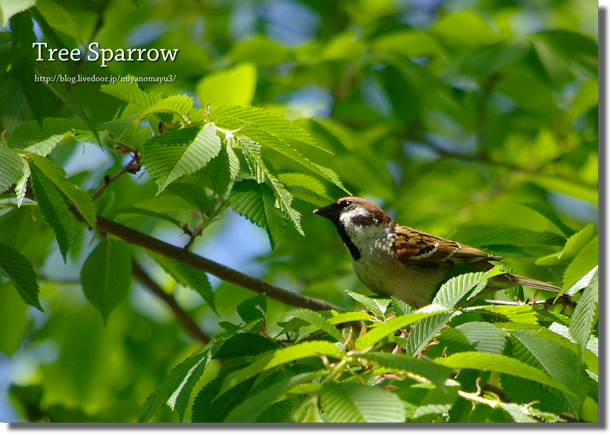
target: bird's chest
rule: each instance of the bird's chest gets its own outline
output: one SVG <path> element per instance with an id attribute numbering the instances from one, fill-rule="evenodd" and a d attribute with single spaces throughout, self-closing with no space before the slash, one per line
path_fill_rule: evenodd
<path id="1" fill-rule="evenodd" d="M 429 304 L 437 284 L 446 273 L 445 269 L 431 270 L 407 265 L 400 262 L 394 248 L 394 237 L 391 231 L 380 226 L 375 226 L 359 231 L 353 230 L 348 233 L 360 251 L 360 258 L 356 259 L 352 256 L 353 269 L 360 280 L 370 289 L 376 293 L 386 296 L 393 296 L 418 307 Z"/>

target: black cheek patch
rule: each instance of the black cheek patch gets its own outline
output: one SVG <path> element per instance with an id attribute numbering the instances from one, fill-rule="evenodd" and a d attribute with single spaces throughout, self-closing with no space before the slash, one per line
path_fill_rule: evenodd
<path id="1" fill-rule="evenodd" d="M 373 224 L 374 222 L 373 217 L 372 215 L 368 215 L 364 216 L 365 215 L 356 215 L 351 219 L 354 224 L 362 226 L 368 226 Z"/>

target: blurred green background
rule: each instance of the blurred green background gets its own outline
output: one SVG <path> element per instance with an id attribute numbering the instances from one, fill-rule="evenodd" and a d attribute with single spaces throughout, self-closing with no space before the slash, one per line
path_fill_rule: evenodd
<path id="1" fill-rule="evenodd" d="M 492 228 L 509 227 L 555 231 L 545 219 L 519 203 L 538 202 L 549 205 L 574 229 L 597 223 L 598 173 L 598 3 L 591 0 L 488 1 L 308 0 L 210 0 L 104 1 L 55 0 L 75 22 L 74 35 L 59 34 L 68 49 L 79 46 L 73 35 L 106 48 L 180 48 L 176 62 L 110 62 L 108 69 L 93 61 L 66 65 L 67 72 L 90 76 L 125 75 L 152 77 L 176 75 L 172 83 L 141 83 L 146 91 L 190 95 L 201 108 L 205 103 L 255 105 L 294 120 L 335 155 L 311 148 L 300 150 L 312 160 L 337 172 L 350 192 L 374 200 L 402 224 L 461 241 Z M 41 299 L 45 314 L 25 305 L 6 279 L 0 283 L 0 421 L 21 421 L 46 417 L 63 421 L 135 421 L 146 398 L 176 365 L 201 345 L 185 334 L 164 304 L 135 283 L 128 298 L 110 316 L 107 326 L 81 293 L 79 271 L 91 247 L 92 234 L 86 233 L 81 250 L 64 265 L 49 228 L 29 219 L 30 231 L 20 247 L 41 274 Z M 229 211 L 196 242 L 193 252 L 290 289 L 346 307 L 353 303 L 343 289 L 370 293 L 353 275 L 349 258 L 330 223 L 311 214 L 315 206 L 297 199 L 294 205 L 303 215 L 304 238 L 291 228 L 272 253 L 265 232 Z M 24 121 L 46 117 L 74 117 L 69 108 L 40 83 L 24 86 L 21 77 L 7 69 L 11 43 L 9 36 L 0 39 L 0 130 L 9 134 Z M 181 287 L 147 258 L 142 258 L 150 273 L 192 316 L 207 334 L 217 333 L 219 320 L 240 322 L 234 307 L 253 293 L 213 278 L 219 317 L 197 295 Z M 92 144 L 75 143 L 60 147 L 49 156 L 63 165 L 73 181 L 88 189 L 99 186 L 104 173 L 113 174 L 128 161 Z M 147 175 L 124 177 L 101 199 L 100 212 L 122 205 L 144 204 L 155 199 L 156 188 Z M 72 90 L 93 123 L 111 120 L 121 102 L 99 91 L 99 83 L 77 83 Z M 549 247 L 535 246 L 506 260 L 518 273 L 560 285 L 561 268 L 535 266 L 534 258 L 555 252 Z M 164 223 L 139 218 L 123 222 L 176 245 L 184 245 L 189 239 Z M 293 162 L 276 153 L 264 154 L 278 171 L 300 170 Z M 269 327 L 283 319 L 290 307 L 269 300 Z M 183 205 L 170 198 L 162 212 L 193 220 Z M 177 421 L 166 407 L 154 417 L 156 421 Z M 321 179 L 331 199 L 344 195 L 339 189 Z M 211 366 L 194 390 L 213 378 L 218 368 Z M 0 217 L 4 226 L 19 215 Z M 34 22 L 34 35 L 42 41 L 40 27 Z M 1 29 L 4 36 L 16 30 L 8 26 Z M 27 206 L 18 213 L 31 213 Z"/>

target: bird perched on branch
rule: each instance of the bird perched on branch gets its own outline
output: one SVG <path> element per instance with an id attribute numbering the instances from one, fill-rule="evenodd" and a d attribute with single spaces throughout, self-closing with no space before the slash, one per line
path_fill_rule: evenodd
<path id="1" fill-rule="evenodd" d="M 370 201 L 356 197 L 344 197 L 327 206 L 313 212 L 330 220 L 335 226 L 343 242 L 350 254 L 354 271 L 360 280 L 370 289 L 376 293 L 385 296 L 391 296 L 404 301 L 417 308 L 431 303 L 434 292 L 447 273 L 457 265 L 469 264 L 482 270 L 488 270 L 494 267 L 489 261 L 500 258 L 470 246 L 436 236 L 405 226 L 399 225 L 379 207 Z M 546 291 L 561 292 L 560 288 L 540 281 L 510 273 L 506 273 L 490 278 L 486 290 L 497 290 L 522 285 Z"/>

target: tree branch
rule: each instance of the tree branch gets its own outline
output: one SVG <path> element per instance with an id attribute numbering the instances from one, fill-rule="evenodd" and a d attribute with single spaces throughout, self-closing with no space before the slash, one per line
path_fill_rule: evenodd
<path id="1" fill-rule="evenodd" d="M 135 277 L 151 291 L 166 302 L 175 315 L 178 320 L 189 333 L 193 337 L 205 343 L 210 342 L 210 337 L 200 330 L 194 320 L 190 317 L 188 313 L 181 308 L 173 297 L 165 292 L 142 268 L 135 260 L 132 260 L 132 270 Z"/>
<path id="2" fill-rule="evenodd" d="M 134 168 L 138 162 L 138 158 L 134 157 L 133 159 L 111 178 L 107 176 L 104 177 L 104 181 L 102 185 L 96 192 L 95 191 L 91 197 L 92 201 L 93 200 L 97 199 L 105 190 L 107 188 L 122 175 L 128 172 Z"/>
<path id="3" fill-rule="evenodd" d="M 126 242 L 160 254 L 213 275 L 221 279 L 258 293 L 264 293 L 271 298 L 292 306 L 311 309 L 316 311 L 333 309 L 341 311 L 341 308 L 333 304 L 286 290 L 254 277 L 247 275 L 183 249 L 177 247 L 98 215 L 97 220 L 97 229 L 120 238 Z M 78 220 L 85 222 L 84 218 L 75 207 L 71 205 L 70 209 Z"/>

